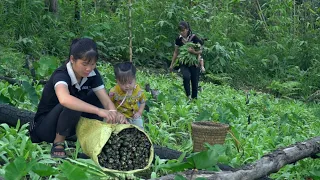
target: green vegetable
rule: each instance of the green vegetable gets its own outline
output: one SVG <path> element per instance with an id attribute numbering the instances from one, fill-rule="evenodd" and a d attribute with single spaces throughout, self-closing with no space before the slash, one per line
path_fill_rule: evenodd
<path id="1" fill-rule="evenodd" d="M 186 65 L 198 65 L 199 63 L 198 59 L 198 55 L 190 53 L 188 50 L 191 46 L 195 51 L 199 51 L 201 46 L 198 42 L 198 44 L 195 44 L 191 42 L 188 42 L 179 48 L 178 63 Z"/>

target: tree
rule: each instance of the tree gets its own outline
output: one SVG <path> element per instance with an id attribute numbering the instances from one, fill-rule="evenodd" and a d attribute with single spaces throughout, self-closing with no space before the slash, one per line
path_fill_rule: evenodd
<path id="1" fill-rule="evenodd" d="M 57 13 L 58 11 L 58 1 L 56 0 L 45 0 L 45 6 L 48 10 L 50 12 Z"/>

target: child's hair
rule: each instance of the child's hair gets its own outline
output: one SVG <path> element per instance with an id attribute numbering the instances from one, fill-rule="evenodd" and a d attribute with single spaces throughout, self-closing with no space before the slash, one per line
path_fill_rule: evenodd
<path id="1" fill-rule="evenodd" d="M 125 84 L 131 81 L 136 78 L 136 69 L 132 62 L 123 62 L 115 65 L 114 68 L 115 77 L 121 84 Z"/>
<path id="2" fill-rule="evenodd" d="M 75 60 L 79 59 L 83 59 L 89 61 L 87 62 L 95 61 L 95 62 L 97 61 L 99 56 L 98 53 L 97 45 L 92 39 L 86 38 L 83 38 L 79 39 L 74 39 L 71 44 L 70 47 L 69 56 L 67 62 L 68 62 L 71 55 L 73 56 Z"/>

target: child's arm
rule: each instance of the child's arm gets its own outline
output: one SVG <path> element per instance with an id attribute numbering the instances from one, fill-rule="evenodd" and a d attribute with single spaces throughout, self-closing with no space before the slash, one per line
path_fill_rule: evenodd
<path id="1" fill-rule="evenodd" d="M 136 119 L 142 116 L 143 110 L 144 112 L 145 104 L 147 103 L 143 102 L 145 103 L 141 103 L 139 109 L 134 115 L 134 119 Z"/>
<path id="2" fill-rule="evenodd" d="M 141 117 L 143 113 L 146 103 L 146 97 L 143 91 L 141 92 L 141 96 L 139 100 L 140 104 L 138 111 L 134 114 L 133 118 L 135 119 Z"/>
<path id="3" fill-rule="evenodd" d="M 115 89 L 114 91 L 115 88 L 113 88 L 115 87 L 111 88 L 108 94 L 110 99 L 114 104 L 115 102 L 114 97 L 115 93 Z"/>

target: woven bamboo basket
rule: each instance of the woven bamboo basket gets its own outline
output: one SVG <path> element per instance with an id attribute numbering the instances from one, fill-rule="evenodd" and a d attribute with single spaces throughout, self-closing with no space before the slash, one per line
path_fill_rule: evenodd
<path id="1" fill-rule="evenodd" d="M 192 130 L 193 150 L 195 152 L 197 152 L 205 150 L 204 143 L 206 142 L 210 144 L 210 145 L 219 144 L 224 144 L 227 133 L 229 129 L 229 125 L 226 124 L 209 121 L 202 121 L 200 122 L 193 122 L 192 125 Z"/>

